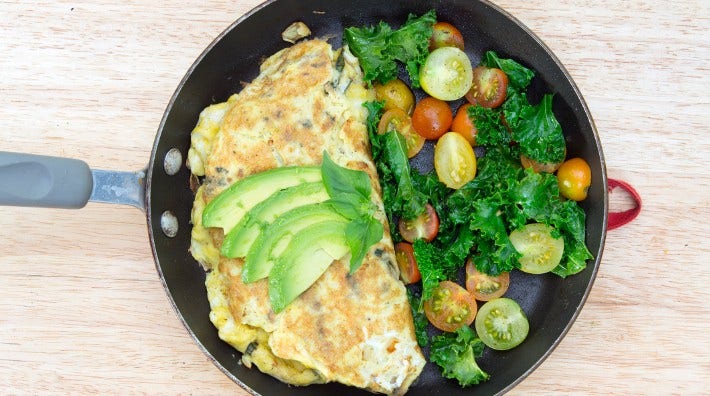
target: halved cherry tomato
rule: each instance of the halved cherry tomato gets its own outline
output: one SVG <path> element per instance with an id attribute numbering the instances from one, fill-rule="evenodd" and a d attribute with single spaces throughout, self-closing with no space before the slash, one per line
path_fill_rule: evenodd
<path id="1" fill-rule="evenodd" d="M 430 51 L 443 47 L 456 47 L 464 51 L 464 41 L 463 36 L 459 30 L 448 22 L 438 22 L 433 25 L 433 32 L 430 39 L 429 48 Z"/>
<path id="2" fill-rule="evenodd" d="M 395 255 L 400 272 L 400 279 L 406 284 L 416 283 L 421 280 L 421 276 L 414 254 L 412 244 L 405 242 L 400 242 L 394 245 Z"/>
<path id="3" fill-rule="evenodd" d="M 469 58 L 463 51 L 455 47 L 442 47 L 430 52 L 420 70 L 419 78 L 422 89 L 428 94 L 438 99 L 448 101 L 456 100 L 462 98 L 470 90 L 473 80 L 472 66 Z"/>
<path id="4" fill-rule="evenodd" d="M 591 184 L 591 170 L 587 162 L 581 158 L 573 158 L 562 163 L 557 173 L 559 189 L 562 196 L 575 201 L 580 201 L 585 199 L 589 188 Z"/>
<path id="5" fill-rule="evenodd" d="M 541 274 L 551 271 L 560 263 L 564 250 L 564 241 L 562 237 L 556 238 L 552 236 L 553 230 L 551 226 L 541 223 L 532 223 L 524 226 L 511 232 L 509 238 L 514 247 L 521 255 L 519 259 L 520 266 L 520 270 L 527 273 L 536 274 Z"/>
<path id="6" fill-rule="evenodd" d="M 407 154 L 409 158 L 414 157 L 421 150 L 426 140 L 413 129 L 411 117 L 407 115 L 404 111 L 398 108 L 394 108 L 385 112 L 382 116 L 378 125 L 378 134 L 383 134 L 395 130 L 401 134 L 405 138 L 407 149 Z"/>
<path id="7" fill-rule="evenodd" d="M 412 117 L 412 125 L 417 133 L 426 139 L 432 140 L 437 139 L 442 135 L 448 131 L 452 123 L 453 117 L 452 111 L 447 103 L 441 100 L 431 97 L 426 97 L 418 102 L 415 107 Z"/>
<path id="8" fill-rule="evenodd" d="M 471 88 L 465 96 L 468 101 L 473 104 L 477 104 L 483 107 L 490 108 L 495 108 L 501 105 L 505 101 L 508 82 L 508 77 L 503 71 L 497 68 L 488 68 L 483 66 L 479 66 L 473 69 L 473 82 Z"/>
<path id="9" fill-rule="evenodd" d="M 475 329 L 482 342 L 487 346 L 495 350 L 508 350 L 513 348 L 523 342 L 527 336 L 529 331 L 529 323 L 525 314 L 517 302 L 508 298 L 497 298 L 489 301 L 482 305 L 475 320 Z"/>
<path id="10" fill-rule="evenodd" d="M 470 181 L 474 179 L 477 165 L 475 155 L 473 149 L 469 143 L 461 134 L 454 132 L 448 132 L 441 137 L 436 144 L 434 154 L 434 164 L 435 170 L 440 181 L 450 188 L 459 189 Z"/>
<path id="11" fill-rule="evenodd" d="M 426 211 L 413 219 L 409 220 L 400 219 L 398 225 L 399 232 L 405 240 L 411 243 L 418 239 L 422 239 L 427 242 L 431 242 L 435 238 L 438 233 L 440 222 L 437 214 L 432 205 L 428 204 L 425 207 Z"/>
<path id="12" fill-rule="evenodd" d="M 432 297 L 424 302 L 424 312 L 429 321 L 437 328 L 443 331 L 449 332 L 453 332 L 463 326 L 467 326 L 471 324 L 476 316 L 477 308 L 477 303 L 471 294 L 465 289 L 459 285 L 451 281 L 442 281 L 432 293 Z"/>
<path id="13" fill-rule="evenodd" d="M 451 126 L 451 130 L 460 134 L 473 146 L 475 146 L 477 131 L 475 124 L 468 114 L 467 109 L 474 106 L 472 103 L 464 103 L 457 111 Z"/>
<path id="14" fill-rule="evenodd" d="M 474 297 L 477 301 L 488 301 L 494 298 L 498 298 L 505 294 L 509 286 L 510 280 L 510 272 L 503 272 L 496 276 L 492 276 L 478 271 L 472 259 L 468 259 L 466 265 L 466 288 Z"/>
<path id="15" fill-rule="evenodd" d="M 402 110 L 407 114 L 411 114 L 413 110 L 415 101 L 414 95 L 409 87 L 400 79 L 394 79 L 384 84 L 376 83 L 375 82 L 374 87 L 376 98 L 377 100 L 384 101 L 384 110 L 386 111 L 394 108 L 398 108 Z"/>

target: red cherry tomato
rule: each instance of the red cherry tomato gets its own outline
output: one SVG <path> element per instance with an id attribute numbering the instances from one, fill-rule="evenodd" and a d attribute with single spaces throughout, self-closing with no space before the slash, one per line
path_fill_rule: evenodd
<path id="1" fill-rule="evenodd" d="M 505 294 L 509 286 L 510 280 L 510 272 L 503 272 L 496 276 L 491 276 L 478 271 L 475 266 L 473 260 L 469 259 L 466 264 L 466 288 L 474 297 L 477 301 L 488 301 L 492 299 L 500 297 Z"/>
<path id="2" fill-rule="evenodd" d="M 396 259 L 400 272 L 400 279 L 406 284 L 416 283 L 421 280 L 421 276 L 414 254 L 412 244 L 405 242 L 400 242 L 394 245 Z"/>
<path id="3" fill-rule="evenodd" d="M 432 51 L 435 49 L 443 47 L 456 47 L 464 51 L 464 41 L 463 36 L 459 30 L 448 22 L 438 22 L 433 25 L 433 32 L 430 39 L 429 50 Z"/>
<path id="4" fill-rule="evenodd" d="M 470 325 L 473 321 L 477 312 L 477 304 L 473 296 L 465 289 L 461 286 L 451 281 L 442 281 L 432 293 L 432 297 L 424 302 L 424 310 L 425 314 L 431 323 L 437 328 L 443 331 L 453 332 L 461 327 Z"/>
<path id="5" fill-rule="evenodd" d="M 412 117 L 412 124 L 416 132 L 425 138 L 432 140 L 437 139 L 449 130 L 452 123 L 453 117 L 452 111 L 447 103 L 433 97 L 426 97 L 416 104 Z"/>
<path id="6" fill-rule="evenodd" d="M 400 219 L 398 226 L 399 232 L 405 240 L 411 243 L 418 239 L 422 239 L 427 242 L 431 242 L 435 238 L 438 233 L 440 221 L 437 214 L 432 205 L 428 204 L 427 203 L 425 212 L 413 219 L 409 220 Z"/>
<path id="7" fill-rule="evenodd" d="M 473 104 L 477 104 L 483 107 L 490 108 L 495 108 L 501 105 L 505 101 L 508 82 L 508 77 L 502 70 L 495 68 L 488 68 L 483 66 L 479 66 L 473 69 L 473 85 L 466 95 L 466 99 Z"/>

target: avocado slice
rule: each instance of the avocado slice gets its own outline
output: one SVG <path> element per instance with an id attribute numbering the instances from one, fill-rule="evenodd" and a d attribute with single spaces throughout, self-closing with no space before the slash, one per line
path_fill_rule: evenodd
<path id="1" fill-rule="evenodd" d="M 323 274 L 333 261 L 342 258 L 350 251 L 345 236 L 347 222 L 330 220 L 312 224 L 300 230 L 293 238 L 278 258 L 268 277 L 269 285 L 269 296 L 273 311 L 277 313 L 281 311 L 291 302 L 307 289 Z"/>
<path id="2" fill-rule="evenodd" d="M 282 255 L 292 238 L 305 228 L 317 223 L 330 222 L 340 222 L 344 224 L 348 221 L 330 202 L 326 202 L 306 205 L 294 208 L 279 216 L 275 221 L 264 228 L 253 243 L 246 256 L 241 276 L 245 284 L 257 281 L 268 276 L 272 269 L 276 258 Z"/>
<path id="3" fill-rule="evenodd" d="M 249 210 L 237 225 L 225 236 L 221 249 L 222 255 L 229 258 L 243 257 L 248 253 L 251 246 L 265 226 L 271 223 L 279 216 L 291 209 L 308 204 L 318 203 L 326 200 L 330 197 L 322 181 L 304 183 L 284 189 L 275 193 Z"/>
<path id="4" fill-rule="evenodd" d="M 235 226 L 250 209 L 276 192 L 280 190 L 306 182 L 314 182 L 322 180 L 320 166 L 290 166 L 272 169 L 251 175 L 234 183 L 206 205 L 202 217 L 204 227 L 223 227 L 225 235 Z"/>

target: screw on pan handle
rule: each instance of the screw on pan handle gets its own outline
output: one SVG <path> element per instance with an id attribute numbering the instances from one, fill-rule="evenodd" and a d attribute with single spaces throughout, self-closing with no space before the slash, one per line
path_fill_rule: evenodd
<path id="1" fill-rule="evenodd" d="M 607 230 L 610 230 L 618 228 L 634 220 L 640 213 L 642 206 L 642 201 L 638 192 L 629 184 L 623 181 L 614 179 L 608 179 L 608 188 L 610 192 L 618 187 L 627 192 L 632 198 L 635 204 L 634 208 L 619 212 L 610 212 L 608 215 L 608 219 Z"/>

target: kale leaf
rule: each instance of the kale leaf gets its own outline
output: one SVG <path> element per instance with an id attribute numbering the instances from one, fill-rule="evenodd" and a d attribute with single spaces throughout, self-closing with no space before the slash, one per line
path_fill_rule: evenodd
<path id="1" fill-rule="evenodd" d="M 428 197 L 414 186 L 413 175 L 407 155 L 406 142 L 403 136 L 394 130 L 381 135 L 377 133 L 377 126 L 383 107 L 383 102 L 368 102 L 364 104 L 369 113 L 367 123 L 373 158 L 376 164 L 383 193 L 383 200 L 390 223 L 391 235 L 397 235 L 393 219 L 397 218 L 412 219 L 424 212 Z"/>
<path id="2" fill-rule="evenodd" d="M 541 163 L 555 163 L 563 161 L 565 156 L 565 141 L 560 124 L 555 117 L 552 111 L 552 95 L 546 94 L 538 105 L 534 106 L 524 106 L 520 111 L 520 115 L 518 121 L 513 129 L 513 139 L 519 143 L 521 148 L 521 152 L 530 158 Z"/>
<path id="3" fill-rule="evenodd" d="M 478 337 L 474 330 L 468 326 L 463 326 L 454 333 L 446 333 L 432 338 L 430 353 L 430 360 L 439 366 L 444 377 L 457 380 L 462 387 L 470 386 L 488 380 L 490 376 L 479 367 L 475 359 L 481 356 L 484 348 L 484 344 Z"/>
<path id="4" fill-rule="evenodd" d="M 420 347 L 426 347 L 429 343 L 429 337 L 427 331 L 429 322 L 425 314 L 419 307 L 421 307 L 421 299 L 413 293 L 411 289 L 407 289 L 407 293 L 412 313 L 417 342 Z"/>
<path id="5" fill-rule="evenodd" d="M 349 27 L 344 30 L 344 37 L 351 51 L 359 60 L 364 73 L 365 81 L 377 81 L 381 83 L 385 83 L 397 77 L 398 67 L 396 61 L 402 62 L 405 66 L 408 73 L 413 87 L 419 88 L 419 70 L 429 53 L 428 47 L 434 24 L 436 20 L 436 14 L 433 9 L 419 17 L 410 14 L 405 24 L 395 31 L 387 23 L 380 21 L 377 25 L 361 27 Z"/>
<path id="6" fill-rule="evenodd" d="M 517 62 L 511 59 L 502 59 L 493 51 L 486 51 L 480 65 L 492 68 L 500 68 L 508 77 L 510 86 L 511 86 L 518 91 L 524 90 L 529 84 L 535 74 L 533 71 L 523 66 Z"/>

